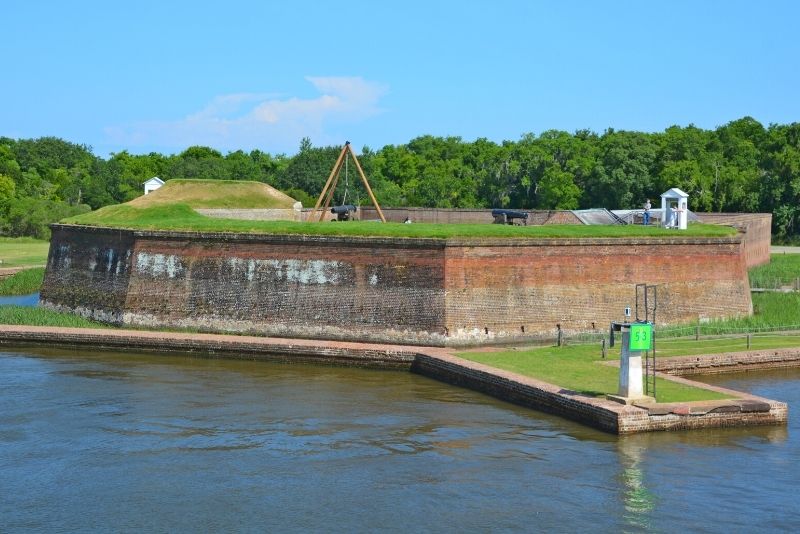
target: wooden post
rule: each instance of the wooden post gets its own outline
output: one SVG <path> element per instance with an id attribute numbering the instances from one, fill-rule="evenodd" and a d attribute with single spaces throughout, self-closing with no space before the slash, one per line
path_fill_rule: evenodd
<path id="1" fill-rule="evenodd" d="M 337 174 L 340 168 L 349 145 L 348 141 L 342 149 L 332 170 L 326 182 L 316 203 L 315 207 L 315 211 L 319 208 L 326 193 L 333 179 Z"/>
<path id="2" fill-rule="evenodd" d="M 699 341 L 700 333 L 700 326 L 696 326 L 695 331 L 695 337 L 696 341 Z"/>
<path id="3" fill-rule="evenodd" d="M 606 351 L 606 340 L 604 336 L 602 339 L 601 351 L 601 355 L 604 360 L 606 357 L 607 352 Z"/>
<path id="4" fill-rule="evenodd" d="M 385 217 L 382 211 L 376 198 L 373 193 L 366 177 L 362 169 L 358 160 L 355 155 L 352 151 L 352 148 L 349 148 L 351 156 L 352 156 L 356 166 L 358 172 L 361 178 L 371 200 L 382 222 L 385 223 L 386 221 Z M 349 144 L 346 146 L 349 147 Z"/>
<path id="5" fill-rule="evenodd" d="M 328 191 L 325 201 L 319 215 L 318 222 L 321 222 L 330 205 L 336 186 L 338 183 L 340 175 L 340 171 L 334 179 L 332 184 Z M 339 169 L 341 172 L 341 164 Z"/>
<path id="6" fill-rule="evenodd" d="M 751 340 L 752 334 L 748 333 L 747 336 L 747 349 L 749 350 L 751 347 Z"/>

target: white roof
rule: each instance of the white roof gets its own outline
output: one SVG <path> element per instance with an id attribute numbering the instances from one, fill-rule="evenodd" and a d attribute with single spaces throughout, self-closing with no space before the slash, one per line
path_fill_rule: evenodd
<path id="1" fill-rule="evenodd" d="M 667 191 L 660 196 L 663 198 L 688 198 L 689 195 L 685 192 L 678 188 L 672 188 Z"/>
<path id="2" fill-rule="evenodd" d="M 165 182 L 158 177 L 153 177 L 142 184 L 144 185 L 151 184 L 156 183 L 154 184 L 164 185 Z"/>

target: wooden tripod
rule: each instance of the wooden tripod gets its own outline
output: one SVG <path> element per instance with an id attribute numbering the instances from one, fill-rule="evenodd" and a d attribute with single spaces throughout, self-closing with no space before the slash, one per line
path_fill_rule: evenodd
<path id="1" fill-rule="evenodd" d="M 382 222 L 386 222 L 384 215 L 374 195 L 356 156 L 353 152 L 349 141 L 346 141 L 316 203 L 314 210 L 315 214 L 322 204 L 323 208 L 319 211 L 318 222 L 322 220 L 330 205 L 340 174 L 342 167 L 345 163 L 348 152 L 352 158 L 353 161 L 369 196 Z"/>

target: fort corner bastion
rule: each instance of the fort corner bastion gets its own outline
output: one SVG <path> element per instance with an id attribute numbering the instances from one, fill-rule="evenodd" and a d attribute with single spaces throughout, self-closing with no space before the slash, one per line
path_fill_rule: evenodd
<path id="1" fill-rule="evenodd" d="M 250 333 L 271 336 L 447 346 L 460 346 L 552 338 L 559 324 L 565 333 L 606 330 L 610 321 L 622 319 L 622 309 L 634 305 L 636 283 L 658 284 L 658 325 L 749 315 L 752 311 L 742 234 L 728 237 L 676 237 L 551 239 L 519 238 L 434 239 L 210 233 L 129 230 L 70 225 L 53 225 L 51 244 L 41 298 L 42 305 L 115 324 L 157 327 L 187 327 L 210 331 Z"/>

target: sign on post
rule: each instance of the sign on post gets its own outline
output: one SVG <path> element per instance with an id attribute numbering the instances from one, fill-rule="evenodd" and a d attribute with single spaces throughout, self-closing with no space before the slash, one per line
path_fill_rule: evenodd
<path id="1" fill-rule="evenodd" d="M 630 325 L 629 342 L 629 351 L 647 351 L 652 350 L 653 331 L 651 323 L 635 323 Z"/>

